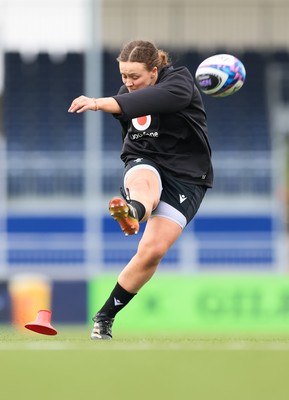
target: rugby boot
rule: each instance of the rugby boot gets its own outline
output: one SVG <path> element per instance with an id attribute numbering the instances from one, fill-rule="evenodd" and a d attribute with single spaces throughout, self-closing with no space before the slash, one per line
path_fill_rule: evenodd
<path id="1" fill-rule="evenodd" d="M 119 197 L 114 197 L 109 204 L 109 210 L 110 214 L 119 224 L 122 230 L 126 236 L 130 235 L 137 234 L 139 230 L 139 224 L 137 212 L 133 206 L 123 199 Z"/>
<path id="2" fill-rule="evenodd" d="M 93 319 L 94 323 L 93 329 L 91 335 L 91 339 L 94 340 L 111 340 L 112 338 L 112 326 L 115 318 L 111 318 L 106 315 L 107 314 L 102 313 L 97 313 Z"/>

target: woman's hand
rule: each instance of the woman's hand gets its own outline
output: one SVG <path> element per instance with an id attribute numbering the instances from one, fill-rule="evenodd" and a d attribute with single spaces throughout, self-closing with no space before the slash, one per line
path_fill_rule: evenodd
<path id="1" fill-rule="evenodd" d="M 88 110 L 97 111 L 97 102 L 95 98 L 90 98 L 82 95 L 82 96 L 79 97 L 73 100 L 69 109 L 68 108 L 68 112 L 74 113 L 72 112 L 81 113 Z"/>

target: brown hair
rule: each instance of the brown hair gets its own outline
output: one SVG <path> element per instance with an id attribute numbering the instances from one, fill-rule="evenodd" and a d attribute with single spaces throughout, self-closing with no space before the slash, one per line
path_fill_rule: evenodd
<path id="1" fill-rule="evenodd" d="M 136 62 L 143 63 L 146 67 L 149 72 L 155 67 L 157 67 L 159 71 L 170 64 L 169 55 L 164 51 L 159 49 L 152 43 L 148 41 L 136 40 L 128 43 L 123 47 L 117 59 L 118 62 Z"/>

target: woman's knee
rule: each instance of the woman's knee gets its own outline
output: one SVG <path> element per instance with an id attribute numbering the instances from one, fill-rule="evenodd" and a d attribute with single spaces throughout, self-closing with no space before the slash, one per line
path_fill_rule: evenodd
<path id="1" fill-rule="evenodd" d="M 168 250 L 168 249 L 164 242 L 160 241 L 156 238 L 154 238 L 154 240 L 142 242 L 139 245 L 137 253 L 142 260 L 146 260 L 149 265 L 158 264 L 164 256 Z"/>

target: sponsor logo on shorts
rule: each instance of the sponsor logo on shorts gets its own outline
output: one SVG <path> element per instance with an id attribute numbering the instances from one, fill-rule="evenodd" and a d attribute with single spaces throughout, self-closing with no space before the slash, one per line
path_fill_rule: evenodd
<path id="1" fill-rule="evenodd" d="M 132 161 L 136 162 L 134 163 L 138 163 L 142 162 L 143 158 L 138 158 Z"/>
<path id="2" fill-rule="evenodd" d="M 179 194 L 179 198 L 181 205 L 187 198 L 185 195 L 181 194 Z"/>

